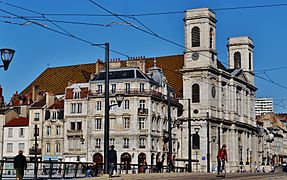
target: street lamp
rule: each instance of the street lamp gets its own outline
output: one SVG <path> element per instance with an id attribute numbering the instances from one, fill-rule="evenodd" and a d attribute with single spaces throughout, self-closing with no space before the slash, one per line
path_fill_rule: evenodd
<path id="1" fill-rule="evenodd" d="M 0 53 L 3 64 L 4 65 L 0 65 L 0 69 L 1 68 L 3 67 L 6 72 L 8 68 L 11 61 L 12 61 L 15 51 L 15 50 L 7 48 L 2 48 L 4 49 L 0 49 Z"/>
<path id="2" fill-rule="evenodd" d="M 116 97 L 117 104 L 110 105 L 109 102 L 109 43 L 106 43 L 104 44 L 105 48 L 105 114 L 104 133 L 104 173 L 107 174 L 108 174 L 108 162 L 109 144 L 109 111 L 112 106 L 117 105 L 120 107 L 124 97 L 120 94 L 117 94 Z"/>
<path id="3" fill-rule="evenodd" d="M 247 148 L 246 152 L 247 154 L 246 165 L 249 165 L 249 155 L 248 157 L 249 153 L 249 148 Z"/>
<path id="4" fill-rule="evenodd" d="M 242 169 L 243 162 L 242 158 L 242 154 L 243 146 L 241 145 L 239 146 L 240 152 L 240 163 L 241 167 L 240 168 Z"/>

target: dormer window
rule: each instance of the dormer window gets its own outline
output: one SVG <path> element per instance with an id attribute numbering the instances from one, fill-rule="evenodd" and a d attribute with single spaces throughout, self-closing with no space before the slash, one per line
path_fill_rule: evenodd
<path id="1" fill-rule="evenodd" d="M 57 119 L 57 113 L 58 112 L 54 111 L 52 113 L 52 119 Z"/>
<path id="2" fill-rule="evenodd" d="M 74 94 L 73 95 L 74 99 L 80 99 L 81 97 L 81 89 L 79 87 L 75 87 L 77 88 L 74 88 L 73 92 Z"/>
<path id="3" fill-rule="evenodd" d="M 75 92 L 74 95 L 74 99 L 80 99 L 80 92 Z"/>

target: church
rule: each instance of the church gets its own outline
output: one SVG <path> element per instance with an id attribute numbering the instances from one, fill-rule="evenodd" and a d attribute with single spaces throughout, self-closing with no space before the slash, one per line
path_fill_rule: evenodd
<path id="1" fill-rule="evenodd" d="M 183 77 L 183 98 L 184 112 L 182 117 L 185 122 L 183 131 L 186 136 L 182 140 L 182 144 L 188 144 L 188 129 L 187 122 L 191 120 L 191 131 L 192 153 L 191 151 L 192 160 L 199 160 L 192 163 L 192 171 L 205 172 L 213 172 L 217 167 L 217 151 L 225 143 L 227 147 L 228 157 L 228 162 L 226 166 L 228 172 L 235 172 L 241 169 L 249 170 L 255 163 L 259 164 L 257 133 L 254 104 L 256 88 L 254 84 L 253 50 L 254 46 L 251 38 L 246 36 L 228 38 L 227 48 L 228 54 L 228 63 L 226 67 L 223 64 L 217 57 L 216 42 L 216 16 L 214 12 L 207 8 L 186 10 L 184 19 L 185 31 L 185 41 L 184 64 L 182 71 Z M 188 148 L 182 147 L 182 157 L 188 157 Z M 188 98 L 191 102 L 190 115 L 190 120 L 188 117 Z"/>

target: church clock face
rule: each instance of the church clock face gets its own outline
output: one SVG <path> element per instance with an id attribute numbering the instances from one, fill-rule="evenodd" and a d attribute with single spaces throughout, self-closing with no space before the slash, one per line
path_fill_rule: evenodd
<path id="1" fill-rule="evenodd" d="M 197 60 L 199 59 L 199 54 L 197 52 L 193 52 L 195 53 L 192 53 L 192 60 L 196 61 Z"/>
<path id="2" fill-rule="evenodd" d="M 216 94 L 216 90 L 215 86 L 212 86 L 211 93 L 213 98 L 215 98 Z"/>

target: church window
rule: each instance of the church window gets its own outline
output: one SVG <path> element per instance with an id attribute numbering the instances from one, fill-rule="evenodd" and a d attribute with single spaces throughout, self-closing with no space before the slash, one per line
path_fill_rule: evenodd
<path id="1" fill-rule="evenodd" d="M 236 69 L 240 69 L 241 67 L 241 56 L 240 52 L 235 52 L 234 55 L 234 66 Z"/>
<path id="2" fill-rule="evenodd" d="M 192 30 L 192 47 L 199 47 L 200 45 L 200 31 L 199 27 L 193 27 Z"/>
<path id="3" fill-rule="evenodd" d="M 252 68 L 252 61 L 251 63 L 252 59 L 251 53 L 249 53 L 249 70 L 253 69 Z"/>
<path id="4" fill-rule="evenodd" d="M 192 145 L 192 149 L 200 149 L 200 137 L 198 133 L 196 133 L 192 135 L 192 143 L 193 141 Z"/>
<path id="5" fill-rule="evenodd" d="M 193 103 L 197 103 L 200 102 L 200 88 L 198 84 L 193 84 L 192 87 L 192 101 Z"/>

